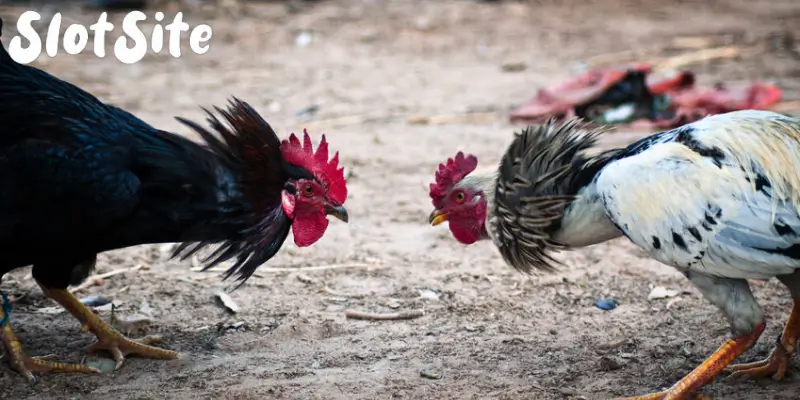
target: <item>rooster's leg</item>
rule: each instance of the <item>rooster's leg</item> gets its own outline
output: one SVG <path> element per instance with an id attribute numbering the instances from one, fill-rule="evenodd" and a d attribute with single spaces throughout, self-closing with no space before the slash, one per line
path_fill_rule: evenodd
<path id="1" fill-rule="evenodd" d="M 16 337 L 9 322 L 10 315 L 10 304 L 4 293 L 3 296 L 3 305 L 0 311 L 0 339 L 2 339 L 11 368 L 18 372 L 32 384 L 36 384 L 36 379 L 33 372 L 71 372 L 100 373 L 98 369 L 84 365 L 61 363 L 57 362 L 47 361 L 50 357 L 30 357 L 25 354 L 23 350 L 20 342 Z"/>
<path id="2" fill-rule="evenodd" d="M 53 289 L 42 286 L 45 295 L 59 303 L 83 324 L 83 328 L 92 332 L 99 339 L 85 349 L 89 351 L 105 350 L 111 353 L 117 363 L 115 369 L 121 368 L 126 355 L 133 354 L 149 358 L 164 359 L 175 359 L 179 354 L 175 352 L 150 346 L 148 345 L 160 341 L 160 337 L 150 336 L 134 340 L 128 339 L 103 321 L 69 292 L 63 289 Z"/>
<path id="3" fill-rule="evenodd" d="M 763 376 L 772 375 L 774 379 L 780 381 L 785 375 L 789 359 L 796 351 L 798 340 L 800 337 L 800 273 L 777 277 L 781 282 L 789 288 L 794 299 L 794 304 L 783 331 L 768 358 L 756 362 L 731 366 L 727 370 L 732 371 L 731 377 L 737 377 L 746 375 L 757 376 Z"/>
<path id="4" fill-rule="evenodd" d="M 703 398 L 694 392 L 709 382 L 730 363 L 747 350 L 755 343 L 765 327 L 763 322 L 757 330 L 749 334 L 735 338 L 729 340 L 699 366 L 674 385 L 667 391 L 641 396 L 626 398 L 617 400 L 685 400 Z"/>
<path id="5" fill-rule="evenodd" d="M 623 400 L 685 400 L 703 398 L 696 393 L 698 389 L 710 382 L 733 361 L 755 344 L 765 328 L 765 324 L 762 310 L 755 300 L 746 280 L 740 279 L 731 279 L 712 277 L 690 271 L 685 273 L 690 280 L 701 292 L 705 297 L 721 309 L 726 316 L 732 328 L 733 338 L 727 341 L 700 365 L 666 391 L 642 396 L 627 398 Z"/>
<path id="6" fill-rule="evenodd" d="M 764 376 L 769 375 L 773 375 L 774 379 L 779 381 L 782 380 L 785 374 L 790 356 L 795 352 L 797 343 L 800 336 L 800 298 L 794 304 L 789 318 L 786 324 L 783 332 L 778 339 L 778 341 L 767 359 L 755 362 L 730 366 L 726 370 L 734 372 L 729 377 L 737 377 L 745 375 Z"/>

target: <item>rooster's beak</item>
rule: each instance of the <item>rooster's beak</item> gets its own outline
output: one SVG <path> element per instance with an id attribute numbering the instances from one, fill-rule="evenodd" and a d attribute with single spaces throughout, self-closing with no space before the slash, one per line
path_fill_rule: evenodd
<path id="1" fill-rule="evenodd" d="M 344 206 L 341 205 L 335 206 L 326 205 L 325 209 L 325 213 L 333 216 L 337 218 L 346 223 L 348 222 L 348 213 Z"/>
<path id="2" fill-rule="evenodd" d="M 429 218 L 429 222 L 432 226 L 436 226 L 442 223 L 448 219 L 448 214 L 443 212 L 439 210 L 435 210 L 430 214 Z"/>

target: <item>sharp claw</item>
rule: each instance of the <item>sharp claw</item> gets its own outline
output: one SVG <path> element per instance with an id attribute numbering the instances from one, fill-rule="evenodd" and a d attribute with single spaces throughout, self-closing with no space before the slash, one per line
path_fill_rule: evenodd
<path id="1" fill-rule="evenodd" d="M 28 381 L 31 386 L 35 386 L 37 383 L 38 382 L 36 378 L 32 373 L 28 372 L 24 373 L 23 374 L 23 375 Z"/>
<path id="2" fill-rule="evenodd" d="M 81 330 L 92 332 L 97 338 L 96 342 L 86 346 L 85 351 L 90 352 L 101 350 L 109 351 L 115 361 L 115 371 L 123 365 L 125 358 L 128 354 L 137 354 L 143 357 L 162 359 L 173 359 L 178 357 L 179 353 L 146 345 L 161 338 L 144 338 L 137 340 L 128 339 L 104 321 L 66 290 L 49 288 L 40 284 L 46 296 L 54 300 L 60 304 L 82 323 Z M 81 371 L 100 371 L 93 368 L 84 366 Z"/>
<path id="3" fill-rule="evenodd" d="M 96 373 L 101 373 L 99 369 L 80 364 L 70 364 L 57 362 L 45 361 L 44 358 L 52 358 L 52 356 L 38 357 L 29 357 L 21 353 L 12 355 L 13 362 L 11 364 L 12 368 L 18 372 L 29 381 L 30 385 L 35 385 L 38 381 L 33 373 L 34 371 L 41 372 L 49 371 L 50 372 L 73 372 Z"/>
<path id="4" fill-rule="evenodd" d="M 152 335 L 137 339 L 135 341 L 145 346 L 150 345 L 155 343 L 159 343 L 163 341 L 163 337 L 156 335 Z"/>
<path id="5" fill-rule="evenodd" d="M 80 364 L 71 364 L 53 361 L 57 357 L 52 354 L 43 356 L 33 357 L 27 356 L 24 352 L 10 325 L 0 326 L 0 339 L 2 339 L 2 344 L 6 351 L 6 356 L 12 369 L 17 372 L 28 381 L 30 385 L 36 385 L 38 381 L 33 372 L 70 372 L 99 373 L 99 369 Z"/>
<path id="6" fill-rule="evenodd" d="M 178 355 L 176 352 L 149 346 L 149 344 L 161 341 L 161 336 L 148 336 L 137 339 L 128 339 L 115 332 L 98 335 L 98 341 L 86 347 L 86 352 L 96 352 L 100 350 L 108 351 L 116 362 L 115 370 L 121 368 L 124 363 L 126 356 L 130 354 L 138 354 L 142 356 L 161 359 L 175 359 Z"/>
<path id="7" fill-rule="evenodd" d="M 783 380 L 787 368 L 789 356 L 783 345 L 779 343 L 766 359 L 754 362 L 730 366 L 725 370 L 732 373 L 725 379 L 735 379 L 746 376 L 764 377 L 770 375 L 777 381 Z"/>
<path id="8" fill-rule="evenodd" d="M 125 358 L 122 352 L 119 348 L 111 348 L 113 349 L 108 349 L 111 351 L 112 355 L 116 362 L 115 369 L 116 370 L 117 370 L 123 365 Z"/>

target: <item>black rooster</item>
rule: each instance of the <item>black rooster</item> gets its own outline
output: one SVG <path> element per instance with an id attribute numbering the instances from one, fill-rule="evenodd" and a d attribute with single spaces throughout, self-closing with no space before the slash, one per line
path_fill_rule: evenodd
<path id="1" fill-rule="evenodd" d="M 150 346 L 155 336 L 131 341 L 106 324 L 65 289 L 81 282 L 92 272 L 99 252 L 147 243 L 182 242 L 175 254 L 185 258 L 208 245 L 221 244 L 207 260 L 207 268 L 227 260 L 235 261 L 225 276 L 235 275 L 243 282 L 278 251 L 292 229 L 297 246 L 309 246 L 322 237 L 328 225 L 327 214 L 347 222 L 348 216 L 343 205 L 348 194 L 342 167 L 338 169 L 338 153 L 328 161 L 328 146 L 324 136 L 315 154 L 307 132 L 302 143 L 294 134 L 282 143 L 270 126 L 248 104 L 234 98 L 226 110 L 215 109 L 229 123 L 228 127 L 206 110 L 212 133 L 195 123 L 178 118 L 202 136 L 205 147 L 180 136 L 154 128 L 128 112 L 102 102 L 90 94 L 39 69 L 16 63 L 0 44 L 0 240 L 0 275 L 27 265 L 33 265 L 32 274 L 46 296 L 58 302 L 98 338 L 87 350 L 108 350 L 120 368 L 127 354 L 164 359 L 175 358 L 178 353 Z M 9 324 L 7 299 L 0 315 L 0 334 L 12 367 L 34 383 L 33 371 L 100 372 L 89 366 L 57 363 L 25 355 Z"/>

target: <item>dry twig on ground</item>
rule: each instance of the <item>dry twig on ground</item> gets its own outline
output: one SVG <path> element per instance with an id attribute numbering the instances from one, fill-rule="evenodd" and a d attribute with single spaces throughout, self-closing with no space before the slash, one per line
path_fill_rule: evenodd
<path id="1" fill-rule="evenodd" d="M 68 290 L 73 294 L 80 291 L 99 284 L 105 279 L 124 273 L 137 271 L 145 267 L 141 263 L 133 267 L 117 269 L 109 272 L 97 275 L 91 276 L 85 281 L 81 284 Z"/>
<path id="2" fill-rule="evenodd" d="M 400 320 L 415 319 L 424 316 L 424 310 L 415 310 L 393 313 L 370 313 L 349 309 L 345 311 L 345 315 L 347 318 L 377 321 Z"/>

